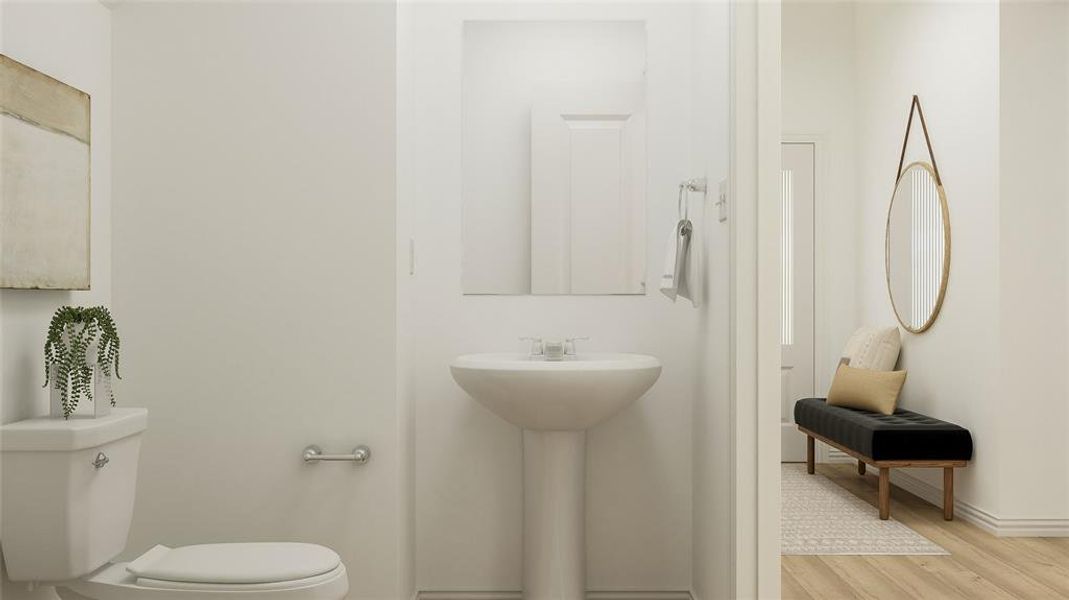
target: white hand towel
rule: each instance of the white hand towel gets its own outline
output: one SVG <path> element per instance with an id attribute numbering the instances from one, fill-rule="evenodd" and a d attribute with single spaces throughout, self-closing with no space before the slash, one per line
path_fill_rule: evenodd
<path id="1" fill-rule="evenodd" d="M 701 240 L 697 229 L 692 227 L 690 235 L 687 234 L 685 262 L 683 268 L 683 279 L 684 287 L 678 290 L 679 296 L 688 299 L 695 308 L 701 305 L 702 274 L 701 267 Z"/>
<path id="2" fill-rule="evenodd" d="M 678 294 L 678 284 L 676 268 L 679 245 L 679 231 L 682 220 L 672 230 L 667 239 L 665 250 L 665 259 L 659 289 L 664 295 L 674 302 Z"/>
<path id="3" fill-rule="evenodd" d="M 690 300 L 694 307 L 699 307 L 701 299 L 701 267 L 697 248 L 692 249 L 694 232 L 692 223 L 684 218 L 677 223 L 666 245 L 666 257 L 659 290 L 674 302 L 678 296 Z"/>

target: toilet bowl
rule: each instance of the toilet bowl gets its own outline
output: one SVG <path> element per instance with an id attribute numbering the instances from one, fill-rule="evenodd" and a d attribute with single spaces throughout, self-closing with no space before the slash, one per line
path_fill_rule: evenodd
<path id="1" fill-rule="evenodd" d="M 124 550 L 132 514 L 141 436 L 147 426 L 147 411 L 142 408 L 121 408 L 104 417 L 63 419 L 37 418 L 0 426 L 2 513 L 0 520 L 0 540 L 9 581 L 51 585 L 64 600 L 207 600 L 239 597 L 251 600 L 342 600 L 348 592 L 347 572 L 336 551 L 316 544 L 291 542 L 214 543 L 171 548 L 159 544 L 128 563 L 110 563 Z"/>

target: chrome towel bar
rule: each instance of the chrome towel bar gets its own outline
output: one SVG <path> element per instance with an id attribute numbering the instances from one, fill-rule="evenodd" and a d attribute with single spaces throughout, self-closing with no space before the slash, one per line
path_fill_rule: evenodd
<path id="1" fill-rule="evenodd" d="M 365 445 L 361 445 L 354 448 L 351 454 L 324 454 L 321 448 L 316 445 L 309 445 L 303 451 L 302 458 L 307 463 L 312 463 L 324 461 L 345 462 L 352 462 L 358 465 L 362 465 L 368 462 L 371 454 L 370 449 Z"/>

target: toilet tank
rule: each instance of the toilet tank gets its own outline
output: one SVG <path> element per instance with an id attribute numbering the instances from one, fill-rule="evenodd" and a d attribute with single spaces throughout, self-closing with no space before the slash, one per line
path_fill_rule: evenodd
<path id="1" fill-rule="evenodd" d="M 118 408 L 106 417 L 59 419 L 44 417 L 3 425 L 0 429 L 0 540 L 9 580 L 14 581 L 59 582 L 78 578 L 100 568 L 124 550 L 133 511 L 141 435 L 147 425 L 147 410 L 142 408 Z"/>

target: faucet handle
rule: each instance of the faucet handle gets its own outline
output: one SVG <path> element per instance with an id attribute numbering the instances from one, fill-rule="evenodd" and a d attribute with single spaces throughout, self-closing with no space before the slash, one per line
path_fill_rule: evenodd
<path id="1" fill-rule="evenodd" d="M 543 346 L 543 341 L 541 337 L 529 337 L 525 336 L 518 339 L 522 341 L 530 342 L 529 355 L 534 356 L 543 355 L 544 351 Z"/>
<path id="2" fill-rule="evenodd" d="M 565 355 L 573 355 L 577 354 L 575 342 L 580 341 L 586 341 L 591 338 L 584 336 L 582 337 L 574 337 L 565 339 Z"/>

